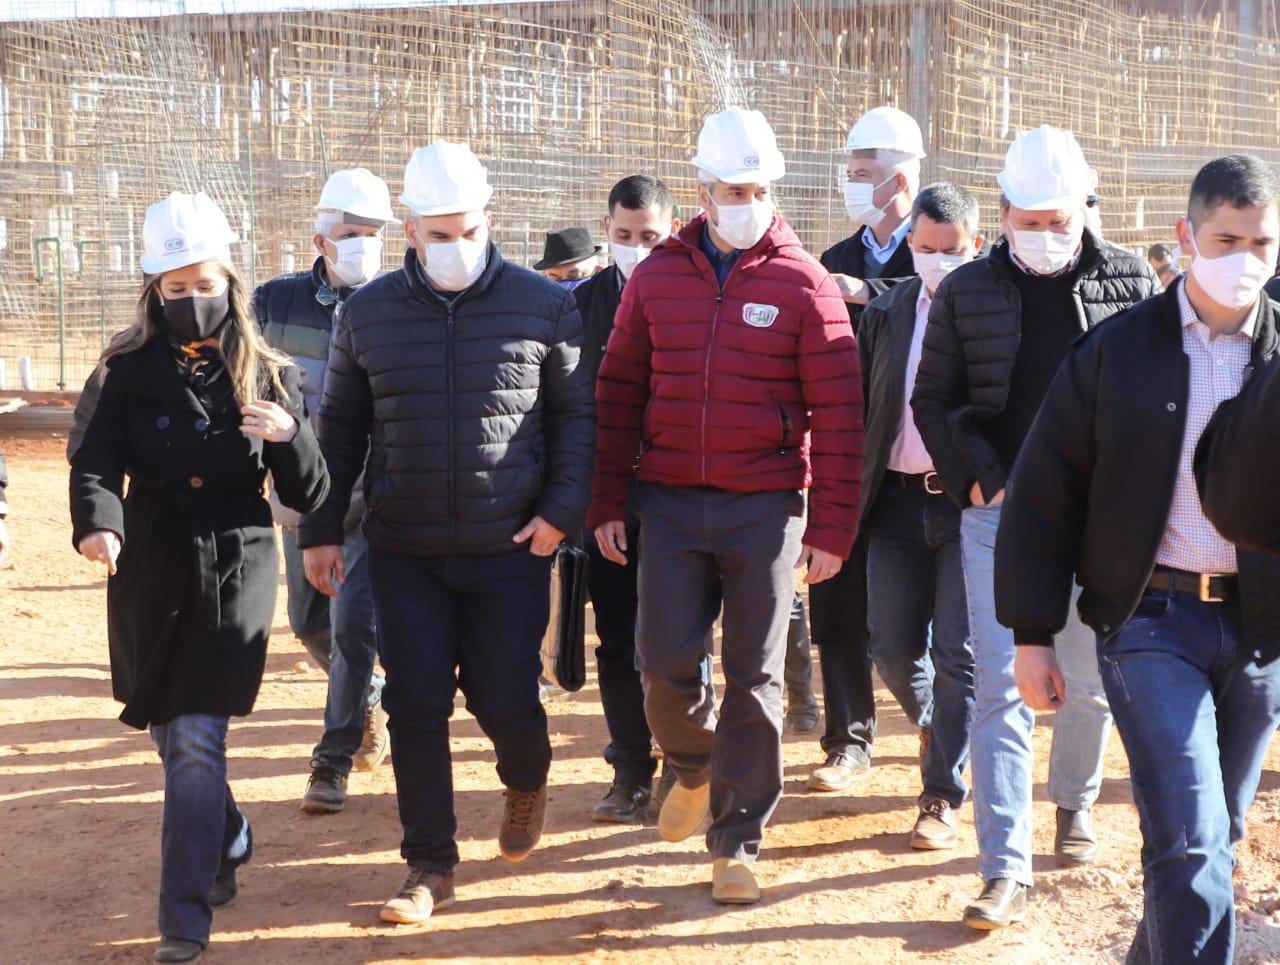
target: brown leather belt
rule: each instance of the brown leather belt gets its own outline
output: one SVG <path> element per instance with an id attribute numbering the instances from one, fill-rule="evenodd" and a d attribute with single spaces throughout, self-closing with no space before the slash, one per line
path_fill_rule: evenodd
<path id="1" fill-rule="evenodd" d="M 1146 586 L 1151 589 L 1173 592 L 1193 594 L 1203 602 L 1214 603 L 1221 603 L 1234 598 L 1238 587 L 1237 575 L 1219 575 L 1195 573 L 1161 566 L 1154 571 Z"/>
<path id="2" fill-rule="evenodd" d="M 885 470 L 885 480 L 895 482 L 903 488 L 916 489 L 922 489 L 930 495 L 941 495 L 945 493 L 937 473 L 932 471 L 921 474 L 905 474 L 892 470 Z"/>

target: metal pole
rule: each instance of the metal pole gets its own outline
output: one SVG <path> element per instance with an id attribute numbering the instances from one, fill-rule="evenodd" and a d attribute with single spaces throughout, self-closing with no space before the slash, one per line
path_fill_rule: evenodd
<path id="1" fill-rule="evenodd" d="M 51 243 L 55 246 L 58 286 L 59 377 L 58 386 L 60 390 L 66 388 L 65 369 L 65 295 L 62 244 L 60 237 L 54 236 L 44 236 L 33 240 L 36 281 L 43 281 L 44 273 L 41 257 L 41 246 Z"/>
<path id="2" fill-rule="evenodd" d="M 324 135 L 323 124 L 318 124 L 317 129 L 319 137 L 322 154 L 322 163 L 326 181 L 330 175 L 327 155 L 327 147 Z"/>
<path id="3" fill-rule="evenodd" d="M 256 211 L 254 197 L 254 179 L 252 122 L 247 125 L 247 134 L 246 138 L 248 170 L 247 178 L 248 184 L 250 224 L 251 265 L 251 290 L 256 289 Z"/>
<path id="4" fill-rule="evenodd" d="M 105 348 L 106 338 L 105 310 L 106 306 L 105 292 L 106 284 L 106 257 L 107 247 L 105 239 L 80 239 L 76 244 L 78 259 L 78 275 L 82 277 L 84 273 L 85 257 L 84 250 L 90 246 L 97 246 L 99 251 L 100 271 L 100 347 Z"/>

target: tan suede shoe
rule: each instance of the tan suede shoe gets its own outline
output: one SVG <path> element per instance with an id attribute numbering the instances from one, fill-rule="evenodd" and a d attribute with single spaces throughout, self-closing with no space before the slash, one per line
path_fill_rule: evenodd
<path id="1" fill-rule="evenodd" d="M 753 904 L 759 901 L 761 893 L 752 871 L 746 864 L 731 858 L 715 858 L 713 866 L 712 898 L 719 904 Z"/>

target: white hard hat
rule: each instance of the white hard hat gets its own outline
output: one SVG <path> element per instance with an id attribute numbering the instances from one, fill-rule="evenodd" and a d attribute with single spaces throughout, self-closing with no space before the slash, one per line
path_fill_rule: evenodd
<path id="1" fill-rule="evenodd" d="M 925 158 L 922 135 L 918 124 L 910 115 L 894 107 L 882 106 L 868 111 L 858 119 L 849 133 L 846 143 L 846 150 L 886 150 L 911 155 L 917 159 Z"/>
<path id="2" fill-rule="evenodd" d="M 697 151 L 692 163 L 698 168 L 706 171 L 722 182 L 733 184 L 756 183 L 772 183 L 785 175 L 785 164 L 773 131 L 761 112 L 732 107 L 707 117 L 699 133 Z"/>
<path id="3" fill-rule="evenodd" d="M 1020 134 L 1008 149 L 1004 168 L 996 178 L 1005 196 L 1012 205 L 1027 210 L 1052 210 L 1081 206 L 1098 185 L 1098 175 L 1088 164 L 1077 141 L 1071 132 L 1045 125 Z"/>
<path id="4" fill-rule="evenodd" d="M 238 235 L 232 231 L 224 213 L 206 193 L 189 194 L 173 192 L 167 198 L 148 207 L 143 226 L 143 253 L 140 258 L 141 269 L 148 274 L 159 274 L 211 260 L 228 261 L 229 245 L 238 240 Z"/>
<path id="5" fill-rule="evenodd" d="M 467 145 L 438 139 L 426 147 L 415 149 L 405 169 L 404 190 L 399 200 L 420 217 L 484 210 L 494 192 L 487 179 L 487 172 Z"/>
<path id="6" fill-rule="evenodd" d="M 366 221 L 377 221 L 385 223 L 399 223 L 392 211 L 388 187 L 384 181 L 365 168 L 357 167 L 335 172 L 326 180 L 316 211 L 334 211 L 357 217 Z"/>

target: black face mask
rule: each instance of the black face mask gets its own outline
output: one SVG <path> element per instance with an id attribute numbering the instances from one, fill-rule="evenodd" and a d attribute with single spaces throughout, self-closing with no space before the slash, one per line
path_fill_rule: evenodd
<path id="1" fill-rule="evenodd" d="M 229 289 L 218 296 L 206 297 L 195 297 L 191 296 L 165 301 L 162 308 L 168 327 L 175 337 L 184 342 L 197 342 L 213 336 L 223 325 L 229 312 Z"/>

